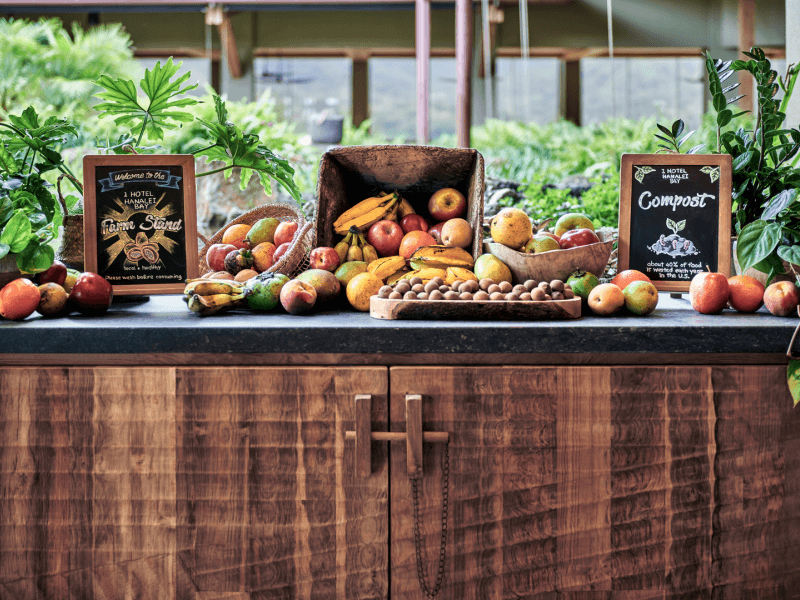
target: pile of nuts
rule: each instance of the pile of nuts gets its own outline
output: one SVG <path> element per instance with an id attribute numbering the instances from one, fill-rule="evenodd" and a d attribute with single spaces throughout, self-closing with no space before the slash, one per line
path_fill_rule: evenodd
<path id="1" fill-rule="evenodd" d="M 575 295 L 570 286 L 559 280 L 549 282 L 540 282 L 529 280 L 515 286 L 505 280 L 498 284 L 487 278 L 477 281 L 454 281 L 452 285 L 446 285 L 441 277 L 436 277 L 425 283 L 418 277 L 414 277 L 409 280 L 400 280 L 393 286 L 384 286 L 379 289 L 378 296 L 385 299 L 420 300 L 464 300 L 487 301 L 542 301 L 572 299 Z"/>

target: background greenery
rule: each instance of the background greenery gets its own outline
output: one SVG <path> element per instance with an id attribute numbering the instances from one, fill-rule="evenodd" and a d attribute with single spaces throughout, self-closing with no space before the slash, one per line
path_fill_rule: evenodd
<path id="1" fill-rule="evenodd" d="M 583 128 L 562 120 L 544 126 L 494 120 L 472 129 L 472 145 L 486 158 L 486 176 L 521 183 L 522 194 L 502 201 L 517 204 L 537 220 L 577 210 L 587 212 L 598 226 L 616 226 L 618 218 L 619 168 L 622 153 L 648 153 L 657 151 L 655 119 L 630 120 L 616 119 Z M 60 148 L 70 168 L 81 178 L 82 155 L 99 152 L 97 147 L 112 144 L 119 136 L 112 119 L 99 119 L 91 106 L 97 102 L 91 97 L 101 89 L 91 83 L 104 73 L 116 77 L 139 77 L 128 34 L 117 25 L 100 26 L 84 32 L 79 26 L 67 32 L 57 19 L 34 21 L 0 19 L 0 120 L 6 120 L 9 113 L 19 114 L 30 104 L 42 115 L 66 117 L 77 126 L 78 133 Z M 313 198 L 319 160 L 325 148 L 307 144 L 291 123 L 281 120 L 275 100 L 265 95 L 252 102 L 227 102 L 230 119 L 248 133 L 256 133 L 267 147 L 290 160 L 296 171 L 295 181 L 305 197 Z M 168 131 L 159 151 L 186 153 L 201 147 L 201 125 L 195 121 L 177 130 Z M 356 128 L 346 121 L 342 145 L 392 143 L 397 141 L 369 134 L 369 121 Z M 708 114 L 692 143 L 706 142 L 715 147 L 716 132 L 713 116 Z M 570 189 L 553 187 L 575 178 L 594 185 L 579 197 L 570 195 Z M 199 117 L 213 122 L 214 104 L 209 93 L 194 110 Z M 431 141 L 435 145 L 456 147 L 455 136 L 444 136 Z M 737 127 L 741 121 L 736 119 L 727 129 Z"/>

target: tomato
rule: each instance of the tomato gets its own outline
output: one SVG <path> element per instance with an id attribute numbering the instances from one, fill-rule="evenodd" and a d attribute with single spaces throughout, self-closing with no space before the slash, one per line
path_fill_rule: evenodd
<path id="1" fill-rule="evenodd" d="M 41 296 L 38 287 L 31 281 L 25 278 L 21 278 L 10 282 L 0 289 L 0 316 L 13 320 L 20 320 L 24 319 L 33 313 L 38 306 Z"/>
<path id="2" fill-rule="evenodd" d="M 213 271 L 225 271 L 225 266 L 224 262 L 226 256 L 232 251 L 237 250 L 237 246 L 230 244 L 212 244 L 209 248 L 206 254 L 206 260 L 209 268 Z"/>

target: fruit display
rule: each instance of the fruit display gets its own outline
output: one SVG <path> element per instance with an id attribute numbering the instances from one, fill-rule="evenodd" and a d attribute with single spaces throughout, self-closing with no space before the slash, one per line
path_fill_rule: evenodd
<path id="1" fill-rule="evenodd" d="M 562 281 L 542 282 L 531 280 L 513 286 L 510 282 L 503 280 L 496 281 L 490 278 L 462 280 L 458 279 L 448 282 L 438 276 L 426 281 L 418 275 L 409 279 L 404 279 L 394 284 L 382 286 L 378 291 L 378 298 L 396 300 L 438 300 L 451 301 L 455 300 L 478 301 L 538 302 L 545 301 L 568 300 L 575 298 L 573 290 Z"/>
<path id="2" fill-rule="evenodd" d="M 531 278 L 548 280 L 557 279 L 564 281 L 577 270 L 593 273 L 597 278 L 603 275 L 613 250 L 614 240 L 600 241 L 589 216 L 577 213 L 568 213 L 557 220 L 553 233 L 534 226 L 527 214 L 520 209 L 509 207 L 501 210 L 489 223 L 491 238 L 483 244 L 486 252 L 497 257 L 509 267 L 514 282 L 520 282 Z"/>
<path id="3" fill-rule="evenodd" d="M 189 282 L 184 290 L 184 300 L 191 311 L 202 316 L 213 315 L 243 305 L 245 299 L 243 284 L 231 282 L 198 279 Z"/>

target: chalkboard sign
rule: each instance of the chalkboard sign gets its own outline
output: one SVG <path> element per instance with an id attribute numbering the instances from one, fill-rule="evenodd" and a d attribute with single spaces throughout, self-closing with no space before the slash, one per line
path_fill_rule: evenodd
<path id="1" fill-rule="evenodd" d="M 635 269 L 645 273 L 659 290 L 688 291 L 691 280 L 697 273 L 708 269 L 730 276 L 731 250 L 731 155 L 627 154 L 622 156 L 619 228 L 618 270 Z"/>
<path id="2" fill-rule="evenodd" d="M 194 160 L 193 155 L 91 155 L 84 158 L 84 200 L 85 264 L 87 270 L 100 274 L 112 284 L 115 295 L 182 293 L 187 279 L 198 277 Z"/>

